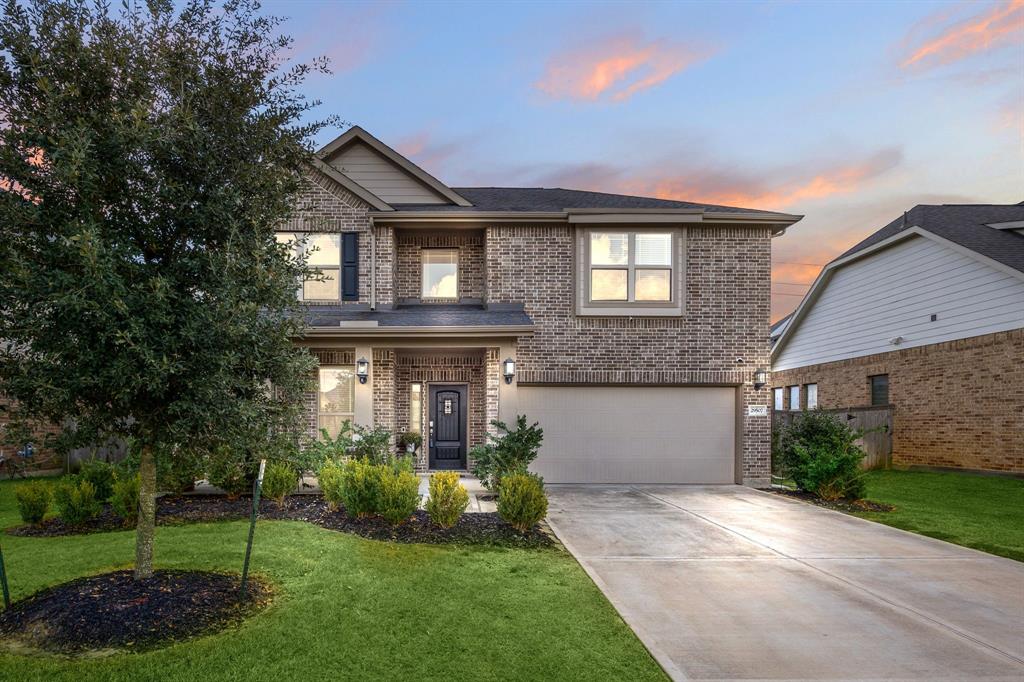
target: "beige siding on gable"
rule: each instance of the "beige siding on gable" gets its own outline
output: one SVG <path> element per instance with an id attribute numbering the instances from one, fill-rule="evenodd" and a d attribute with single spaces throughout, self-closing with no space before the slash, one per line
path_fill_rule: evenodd
<path id="1" fill-rule="evenodd" d="M 434 191 L 362 142 L 356 141 L 346 147 L 328 161 L 329 164 L 389 204 L 445 204 L 452 203 Z"/>
<path id="2" fill-rule="evenodd" d="M 777 371 L 977 336 L 1024 327 L 1024 279 L 986 264 L 969 255 L 925 237 L 912 238 L 837 270 L 774 361 L 772 370 Z M 890 342 L 897 337 L 903 337 L 898 345 Z"/>

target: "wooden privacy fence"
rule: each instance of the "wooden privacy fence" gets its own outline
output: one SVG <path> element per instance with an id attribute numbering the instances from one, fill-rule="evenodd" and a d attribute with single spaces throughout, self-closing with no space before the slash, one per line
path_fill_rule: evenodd
<path id="1" fill-rule="evenodd" d="M 866 431 L 860 443 L 867 454 L 863 462 L 864 469 L 887 468 L 891 465 L 892 446 L 893 414 L 892 405 L 880 406 L 823 409 L 819 411 L 836 415 L 841 420 L 845 421 L 853 429 Z M 773 411 L 772 424 L 776 432 L 783 426 L 791 424 L 795 416 L 801 415 L 802 411 Z"/>

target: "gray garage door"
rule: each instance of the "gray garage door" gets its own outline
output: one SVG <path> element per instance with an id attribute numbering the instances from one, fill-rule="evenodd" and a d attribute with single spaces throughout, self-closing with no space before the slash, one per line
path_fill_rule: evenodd
<path id="1" fill-rule="evenodd" d="M 615 387 L 519 387 L 519 413 L 525 413 L 530 421 L 539 421 L 544 430 L 544 443 L 533 468 L 549 483 L 691 483 L 718 484 L 735 482 L 735 390 L 731 388 Z"/>

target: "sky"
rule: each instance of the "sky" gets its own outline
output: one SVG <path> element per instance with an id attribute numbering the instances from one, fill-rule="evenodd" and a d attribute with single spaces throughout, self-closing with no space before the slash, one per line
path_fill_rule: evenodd
<path id="1" fill-rule="evenodd" d="M 961 2 L 481 2 L 329 2 L 269 0 L 263 11 L 288 18 L 281 29 L 295 39 L 289 57 L 299 62 L 327 55 L 333 73 L 314 75 L 302 89 L 323 102 L 316 115 L 336 114 L 348 123 L 359 124 L 451 186 L 537 186 L 595 190 L 790 212 L 806 216 L 773 242 L 772 320 L 792 312 L 824 264 L 918 203 L 1016 203 L 1024 200 L 1024 0 Z M 343 129 L 324 130 L 317 142 L 325 145 Z"/>

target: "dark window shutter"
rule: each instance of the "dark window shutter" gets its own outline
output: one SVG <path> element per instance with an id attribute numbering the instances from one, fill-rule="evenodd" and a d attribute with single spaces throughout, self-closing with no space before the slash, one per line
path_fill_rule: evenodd
<path id="1" fill-rule="evenodd" d="M 342 301 L 358 301 L 359 297 L 358 268 L 358 232 L 344 232 L 342 236 Z"/>

